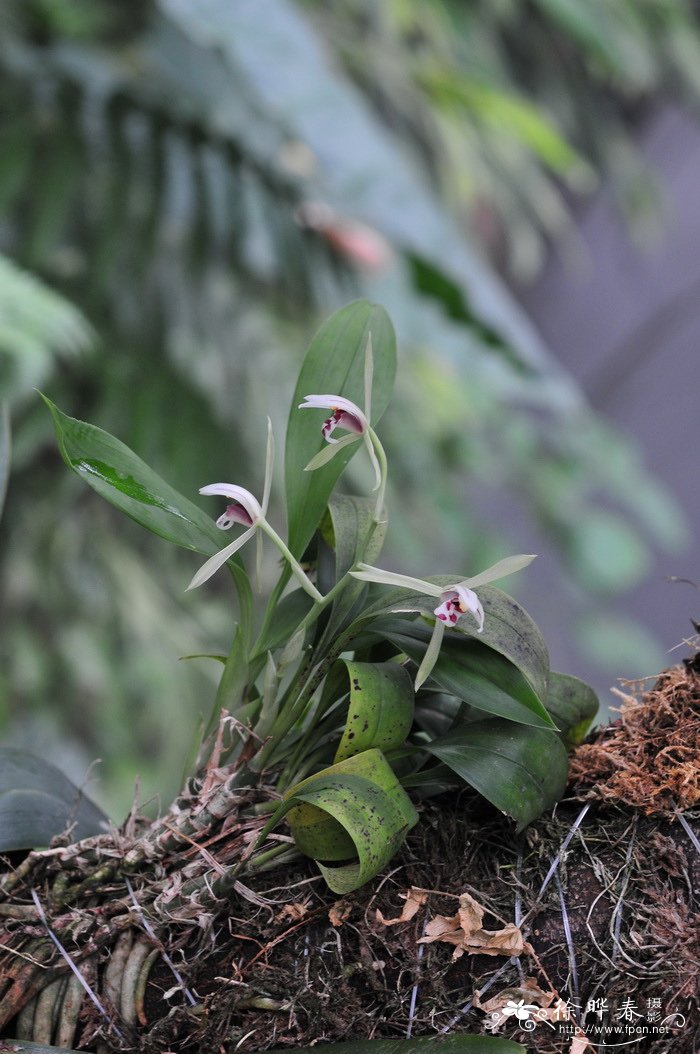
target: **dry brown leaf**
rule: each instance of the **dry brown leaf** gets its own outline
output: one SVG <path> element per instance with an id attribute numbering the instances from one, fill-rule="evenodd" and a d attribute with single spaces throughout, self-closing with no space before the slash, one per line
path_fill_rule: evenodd
<path id="1" fill-rule="evenodd" d="M 353 905 L 348 901 L 344 899 L 340 899 L 331 905 L 328 915 L 331 925 L 337 928 L 343 925 L 344 921 L 348 918 L 352 911 Z"/>
<path id="2" fill-rule="evenodd" d="M 459 908 L 457 914 L 451 917 L 436 915 L 426 926 L 425 935 L 417 943 L 432 943 L 438 941 L 454 944 L 453 962 L 465 953 L 476 954 L 518 956 L 531 949 L 525 941 L 519 928 L 513 924 L 508 924 L 500 930 L 487 930 L 482 927 L 484 910 L 470 894 L 464 893 L 459 896 Z"/>
<path id="3" fill-rule="evenodd" d="M 279 922 L 284 921 L 297 921 L 301 919 L 307 914 L 309 909 L 307 903 L 289 903 L 284 905 L 280 911 L 275 917 L 275 921 Z"/>
<path id="4" fill-rule="evenodd" d="M 548 992 L 541 989 L 533 977 L 525 977 L 520 985 L 507 988 L 503 990 L 483 1003 L 480 1000 L 478 991 L 474 997 L 474 1006 L 488 1014 L 501 1009 L 509 1002 L 523 1000 L 527 1003 L 533 1003 L 542 1008 L 549 1008 L 557 997 L 556 992 Z"/>
<path id="5" fill-rule="evenodd" d="M 379 909 L 376 910 L 376 918 L 378 922 L 385 926 L 391 926 L 410 921 L 417 913 L 422 906 L 427 902 L 428 892 L 417 887 L 412 887 L 405 893 L 399 894 L 399 897 L 405 901 L 401 914 L 397 917 L 389 919 L 385 918 Z"/>

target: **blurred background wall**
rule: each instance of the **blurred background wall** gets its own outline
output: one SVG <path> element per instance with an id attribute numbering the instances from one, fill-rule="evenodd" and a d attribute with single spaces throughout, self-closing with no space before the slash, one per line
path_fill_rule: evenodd
<path id="1" fill-rule="evenodd" d="M 674 553 L 657 548 L 651 552 L 645 571 L 620 599 L 592 618 L 585 627 L 586 668 L 597 683 L 602 698 L 606 698 L 605 674 L 614 679 L 624 669 L 638 673 L 660 662 L 659 650 L 664 649 L 666 664 L 685 654 L 680 642 L 696 636 L 692 622 L 699 610 L 697 549 L 700 520 L 697 455 L 700 444 L 700 211 L 696 202 L 700 178 L 700 131 L 693 115 L 672 104 L 651 103 L 635 135 L 658 205 L 641 228 L 630 228 L 618 206 L 613 185 L 605 184 L 590 201 L 575 208 L 580 250 L 578 259 L 562 266 L 561 254 L 554 250 L 534 284 L 517 290 L 522 302 L 550 347 L 579 383 L 591 405 L 642 449 L 647 467 L 672 493 L 689 527 L 690 543 Z M 544 596 L 555 597 L 556 579 L 549 568 L 539 566 L 528 586 L 551 648 L 567 667 L 581 660 L 576 638 L 560 620 L 556 602 L 542 605 Z"/>
<path id="2" fill-rule="evenodd" d="M 145 799 L 169 798 L 178 786 L 199 718 L 211 706 L 216 669 L 179 656 L 227 649 L 232 613 L 223 582 L 185 597 L 193 557 L 168 550 L 102 505 L 63 467 L 36 385 L 65 411 L 117 434 L 185 494 L 219 478 L 259 487 L 265 416 L 271 409 L 280 442 L 302 350 L 322 317 L 355 296 L 385 304 L 398 330 L 401 358 L 396 398 L 383 422 L 393 481 L 387 565 L 419 574 L 475 571 L 510 551 L 537 551 L 541 559 L 512 585 L 549 637 L 554 665 L 593 681 L 607 707 L 615 678 L 653 676 L 686 633 L 698 607 L 692 586 L 666 583 L 666 575 L 696 578 L 697 496 L 691 461 L 698 441 L 695 267 L 700 33 L 694 8 L 681 0 L 470 0 L 238 0 L 5 0 L 0 35 L 0 494 L 10 476 L 0 534 L 0 735 L 51 755 L 79 780 L 99 757 L 97 795 L 119 817 L 129 805 L 137 772 Z M 350 489 L 369 486 L 359 458 L 345 482 Z"/>

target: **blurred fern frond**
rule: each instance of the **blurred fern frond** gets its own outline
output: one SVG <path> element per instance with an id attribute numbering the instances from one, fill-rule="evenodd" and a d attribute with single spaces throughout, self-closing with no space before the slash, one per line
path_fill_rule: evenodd
<path id="1" fill-rule="evenodd" d="M 93 344 L 95 337 L 84 317 L 77 308 L 0 253 L 0 403 L 12 404 L 25 396 L 34 387 L 44 382 L 57 359 L 72 358 L 85 351 Z"/>

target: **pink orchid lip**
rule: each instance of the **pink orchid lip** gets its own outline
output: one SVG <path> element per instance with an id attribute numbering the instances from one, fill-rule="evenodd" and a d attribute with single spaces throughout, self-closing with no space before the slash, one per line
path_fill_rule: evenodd
<path id="1" fill-rule="evenodd" d="M 336 427 L 341 427 L 347 430 L 361 435 L 364 431 L 362 423 L 355 415 L 341 409 L 335 408 L 331 416 L 325 420 L 322 426 L 322 433 L 325 439 L 330 442 L 337 442 L 337 440 L 331 440 L 330 437 Z"/>
<path id="2" fill-rule="evenodd" d="M 440 595 L 441 602 L 435 610 L 436 617 L 442 622 L 455 626 L 461 616 L 470 611 L 478 622 L 478 632 L 483 632 L 484 616 L 482 605 L 476 594 L 464 584 L 446 588 Z"/>
<path id="3" fill-rule="evenodd" d="M 223 483 L 217 483 L 208 485 L 200 489 L 199 493 L 208 496 L 220 496 L 230 499 L 230 503 L 227 507 L 225 512 L 217 521 L 217 525 L 222 529 L 229 529 L 234 522 L 249 527 L 260 521 L 263 517 L 263 511 L 257 499 L 246 489 L 233 484 Z"/>
<path id="4" fill-rule="evenodd" d="M 227 506 L 225 512 L 216 520 L 216 526 L 223 530 L 227 530 L 235 523 L 248 527 L 253 526 L 253 519 L 245 508 L 238 502 L 233 502 Z"/>
<path id="5" fill-rule="evenodd" d="M 369 428 L 369 423 L 363 411 L 353 402 L 343 397 L 331 394 L 307 395 L 303 403 L 299 404 L 299 408 L 330 409 L 333 414 L 323 423 L 322 434 L 329 443 L 336 443 L 338 440 L 331 439 L 331 435 L 337 426 L 360 435 L 364 434 Z"/>

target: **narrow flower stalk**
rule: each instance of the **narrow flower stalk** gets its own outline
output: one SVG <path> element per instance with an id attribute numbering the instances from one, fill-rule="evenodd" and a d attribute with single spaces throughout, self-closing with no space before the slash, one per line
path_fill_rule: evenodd
<path id="1" fill-rule="evenodd" d="M 521 554 L 505 558 L 475 576 L 445 587 L 420 579 L 388 571 L 361 563 L 350 574 L 359 580 L 406 589 L 438 599 L 439 603 L 433 611 L 436 617 L 434 630 L 416 677 L 415 688 L 420 688 L 432 671 L 437 661 L 446 628 L 456 626 L 462 616 L 470 613 L 476 620 L 478 634 L 484 631 L 484 612 L 480 601 L 473 588 L 492 582 L 518 571 L 530 564 L 536 556 Z"/>
<path id="2" fill-rule="evenodd" d="M 225 483 L 210 484 L 200 489 L 201 494 L 227 497 L 230 501 L 224 512 L 215 522 L 221 530 L 228 530 L 236 523 L 248 528 L 237 539 L 206 561 L 193 577 L 187 589 L 197 588 L 203 584 L 256 534 L 257 536 L 256 571 L 259 581 L 262 556 L 262 532 L 269 537 L 289 563 L 293 572 L 306 592 L 317 602 L 322 598 L 286 545 L 266 519 L 271 489 L 274 460 L 274 439 L 271 422 L 268 417 L 268 429 L 265 474 L 262 504 L 257 500 L 251 492 L 235 484 Z"/>

